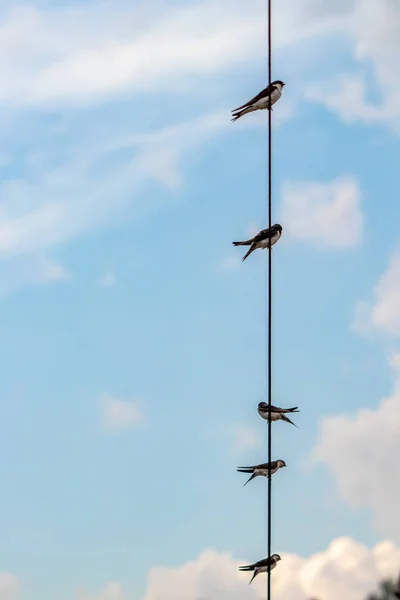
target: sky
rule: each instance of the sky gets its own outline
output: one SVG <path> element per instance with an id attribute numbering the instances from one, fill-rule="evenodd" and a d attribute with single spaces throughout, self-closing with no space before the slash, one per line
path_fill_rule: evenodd
<path id="1" fill-rule="evenodd" d="M 267 253 L 258 251 L 242 264 L 243 250 L 231 246 L 267 225 L 267 114 L 263 111 L 230 123 L 230 111 L 258 93 L 267 83 L 266 2 L 230 0 L 71 0 L 3 0 L 0 6 L 0 417 L 0 600 L 257 600 L 266 596 L 266 577 L 259 576 L 252 586 L 236 566 L 261 559 L 266 553 L 266 483 L 258 478 L 247 487 L 237 467 L 267 460 L 267 425 L 257 414 L 257 403 L 266 399 L 266 315 Z M 273 404 L 299 407 L 295 428 L 282 422 L 273 426 L 273 459 L 283 459 L 288 465 L 273 478 L 273 550 L 283 557 L 272 578 L 275 600 L 362 599 L 384 577 L 396 575 L 400 567 L 400 476 L 397 457 L 400 451 L 400 215 L 398 169 L 400 154 L 400 6 L 397 0 L 282 0 L 273 3 L 273 78 L 286 82 L 282 98 L 273 110 L 273 221 L 282 223 L 283 235 L 273 252 Z"/>

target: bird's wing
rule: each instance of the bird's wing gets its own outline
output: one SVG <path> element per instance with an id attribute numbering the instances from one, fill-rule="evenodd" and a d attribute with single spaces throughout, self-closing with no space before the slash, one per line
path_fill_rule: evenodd
<path id="1" fill-rule="evenodd" d="M 269 566 L 273 564 L 274 564 L 275 560 L 270 557 L 263 559 L 255 563 L 254 567 L 258 567 Z"/>
<path id="2" fill-rule="evenodd" d="M 258 465 L 243 467 L 238 467 L 238 469 L 245 469 L 249 472 L 253 471 L 257 469 L 268 469 L 269 467 L 269 463 L 264 463 Z M 275 465 L 276 465 L 276 461 L 275 461 L 270 464 Z M 274 466 L 271 467 L 274 468 Z"/>
<path id="3" fill-rule="evenodd" d="M 242 566 L 239 566 L 238 569 L 244 571 L 248 571 L 252 570 L 256 567 L 258 563 L 254 563 L 254 564 Z"/>
<path id="4" fill-rule="evenodd" d="M 270 94 L 270 88 L 269 86 L 265 87 L 262 91 L 249 101 L 243 105 L 232 111 L 232 113 L 233 113 L 251 105 L 252 105 L 260 100 L 264 98 L 267 98 Z"/>
<path id="5" fill-rule="evenodd" d="M 271 226 L 271 229 L 267 228 L 260 231 L 252 240 L 253 243 L 256 243 L 266 239 L 269 239 L 274 235 L 275 231 Z"/>
<path id="6" fill-rule="evenodd" d="M 277 407 L 273 405 L 269 405 L 268 403 L 264 402 L 260 402 L 258 406 L 258 408 L 267 413 L 269 412 L 269 408 L 270 406 L 271 413 L 279 413 L 283 412 L 283 409 L 279 407 Z"/>

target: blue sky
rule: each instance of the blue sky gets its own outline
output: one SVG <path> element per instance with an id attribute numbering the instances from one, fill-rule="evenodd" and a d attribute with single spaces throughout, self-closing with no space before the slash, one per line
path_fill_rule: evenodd
<path id="1" fill-rule="evenodd" d="M 61 2 L 6 3 L 0 12 L 0 172 L 0 317 L 2 372 L 0 383 L 0 470 L 3 509 L 0 514 L 0 600 L 81 600 L 164 600 L 148 573 L 154 566 L 179 567 L 208 549 L 253 561 L 265 554 L 265 486 L 258 480 L 244 489 L 236 466 L 266 459 L 266 428 L 255 409 L 266 393 L 266 253 L 256 253 L 242 265 L 241 252 L 230 243 L 266 225 L 267 115 L 254 113 L 231 125 L 229 111 L 259 91 L 266 81 L 264 3 L 212 2 Z M 397 381 L 389 362 L 396 362 L 400 321 L 398 138 L 400 79 L 393 67 L 400 45 L 392 35 L 392 22 L 400 22 L 400 10 L 389 2 L 375 16 L 376 1 L 363 10 L 363 4 L 304 0 L 292 12 L 285 3 L 275 9 L 274 76 L 285 81 L 284 96 L 274 110 L 274 220 L 283 223 L 283 237 L 274 251 L 273 403 L 300 407 L 296 429 L 279 423 L 274 427 L 273 454 L 289 465 L 274 478 L 274 551 L 305 557 L 324 550 L 333 539 L 346 535 L 369 547 L 387 538 L 400 545 L 400 532 L 387 524 L 399 501 L 400 479 L 381 491 L 388 497 L 387 520 L 364 469 L 380 478 L 380 469 L 399 448 L 397 428 L 371 459 L 372 430 L 378 448 L 385 435 L 384 419 L 400 416 Z M 393 399 L 389 415 L 378 404 L 385 395 Z"/>

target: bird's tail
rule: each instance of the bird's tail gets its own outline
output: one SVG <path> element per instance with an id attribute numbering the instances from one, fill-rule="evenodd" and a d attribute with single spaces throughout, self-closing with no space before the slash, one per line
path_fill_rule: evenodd
<path id="1" fill-rule="evenodd" d="M 285 409 L 281 412 L 287 413 L 294 412 L 301 412 L 298 409 L 298 407 L 295 407 L 291 408 Z"/>
<path id="2" fill-rule="evenodd" d="M 239 571 L 251 571 L 253 570 L 253 566 L 249 565 L 250 566 L 240 566 L 238 567 Z"/>
<path id="3" fill-rule="evenodd" d="M 244 486 L 246 485 L 253 479 L 257 476 L 254 472 L 249 479 L 245 482 Z"/>
<path id="4" fill-rule="evenodd" d="M 249 586 L 257 575 L 258 573 L 258 571 L 257 570 L 254 570 L 253 576 L 252 577 L 250 581 L 249 582 Z"/>
<path id="5" fill-rule="evenodd" d="M 241 110 L 236 109 L 235 111 L 232 111 L 232 117 L 231 122 L 234 122 L 242 116 L 246 114 L 255 110 L 252 105 L 246 107 Z"/>
<path id="6" fill-rule="evenodd" d="M 248 257 L 256 248 L 254 245 L 252 245 L 246 254 L 242 259 L 242 262 L 244 262 Z"/>
<path id="7" fill-rule="evenodd" d="M 234 122 L 241 117 L 244 114 L 241 110 L 239 113 L 235 114 L 232 115 L 231 122 Z"/>
<path id="8" fill-rule="evenodd" d="M 291 424 L 298 428 L 298 426 L 293 423 L 289 418 L 284 415 L 282 415 L 282 420 Z"/>
<path id="9" fill-rule="evenodd" d="M 251 245 L 252 241 L 253 240 L 249 240 L 245 241 L 233 242 L 233 245 L 236 246 L 242 246 Z"/>
<path id="10" fill-rule="evenodd" d="M 238 473 L 239 472 L 246 473 L 253 473 L 254 471 L 254 469 L 252 468 L 248 468 L 245 467 L 241 468 L 237 468 Z"/>

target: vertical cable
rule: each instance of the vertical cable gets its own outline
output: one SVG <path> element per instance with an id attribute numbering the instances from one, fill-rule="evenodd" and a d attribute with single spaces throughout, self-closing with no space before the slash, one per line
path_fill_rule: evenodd
<path id="1" fill-rule="evenodd" d="M 272 426 L 271 415 L 272 393 L 272 292 L 272 245 L 268 252 L 268 393 L 268 403 L 269 407 L 268 416 L 268 462 L 271 463 L 272 459 Z M 271 228 L 272 224 L 272 115 L 271 94 L 270 96 L 270 104 L 268 112 L 268 227 Z M 267 525 L 268 545 L 267 556 L 271 558 L 272 516 L 272 477 L 270 472 L 268 479 L 268 510 Z M 269 89 L 271 89 L 272 75 L 272 47 L 271 24 L 271 0 L 268 0 L 268 79 Z M 269 569 L 267 573 L 267 600 L 271 599 L 271 570 Z"/>

